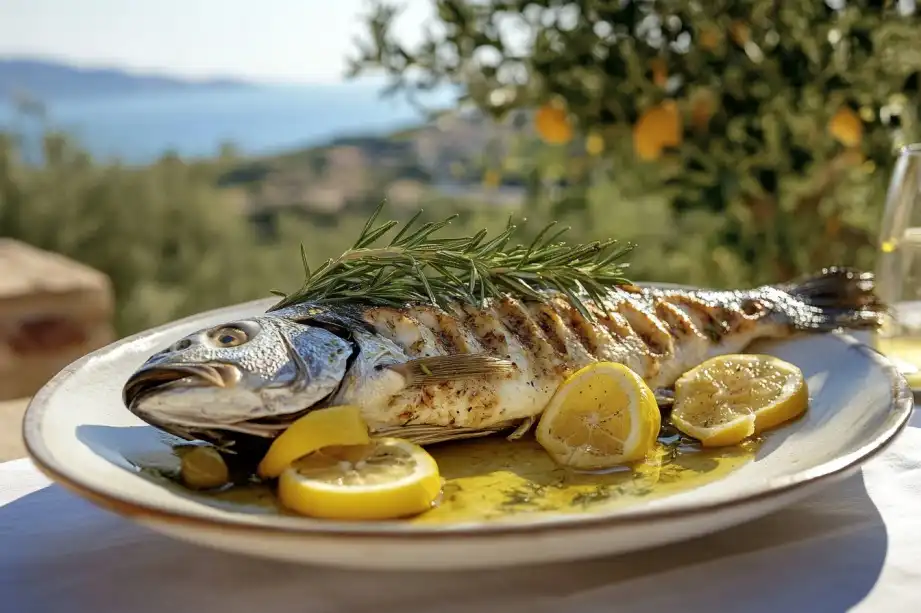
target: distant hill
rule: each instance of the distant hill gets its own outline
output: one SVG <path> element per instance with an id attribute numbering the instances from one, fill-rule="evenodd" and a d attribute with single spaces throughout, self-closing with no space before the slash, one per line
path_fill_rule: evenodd
<path id="1" fill-rule="evenodd" d="M 174 91 L 179 89 L 226 88 L 252 87 L 247 82 L 225 79 L 201 80 L 196 81 L 160 76 L 133 74 L 116 69 L 98 68 L 83 68 L 55 62 L 35 59 L 0 59 L 0 98 L 18 95 L 32 96 L 41 100 L 88 95 L 119 94 L 138 92 Z"/>
<path id="2" fill-rule="evenodd" d="M 233 192 L 241 208 L 262 231 L 275 232 L 281 213 L 336 215 L 347 212 L 364 214 L 383 199 L 396 207 L 416 207 L 427 198 L 450 199 L 451 205 L 459 208 L 485 204 L 512 208 L 521 206 L 528 195 L 543 186 L 551 189 L 564 185 L 564 180 L 544 180 L 530 170 L 530 164 L 523 158 L 533 154 L 538 141 L 528 111 L 515 111 L 498 123 L 477 112 L 450 110 L 437 114 L 431 121 L 385 134 L 344 136 L 316 146 L 231 162 L 218 176 L 217 185 Z M 500 174 L 491 159 L 482 153 L 488 149 L 505 162 Z"/>

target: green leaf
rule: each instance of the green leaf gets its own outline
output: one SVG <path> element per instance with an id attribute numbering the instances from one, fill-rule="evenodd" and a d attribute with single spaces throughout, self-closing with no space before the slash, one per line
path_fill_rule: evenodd
<path id="1" fill-rule="evenodd" d="M 598 303 L 610 288 L 627 281 L 622 277 L 626 264 L 618 262 L 631 248 L 618 248 L 615 240 L 572 245 L 556 241 L 566 229 L 561 230 L 546 238 L 555 224 L 549 224 L 526 246 L 506 247 L 517 229 L 511 219 L 503 232 L 488 241 L 485 229 L 467 238 L 443 238 L 435 235 L 457 216 L 409 229 L 420 215 L 415 215 L 386 247 L 371 248 L 371 244 L 395 226 L 396 222 L 387 222 L 375 228 L 372 221 L 382 212 L 378 206 L 353 247 L 334 259 L 328 260 L 311 274 L 302 249 L 306 278 L 301 288 L 282 299 L 272 310 L 299 303 L 362 303 L 396 305 L 415 302 L 426 302 L 443 307 L 453 301 L 483 304 L 489 299 L 506 294 L 525 299 L 546 300 L 541 290 L 561 291 L 585 317 L 592 317 L 579 296 L 587 296 Z"/>

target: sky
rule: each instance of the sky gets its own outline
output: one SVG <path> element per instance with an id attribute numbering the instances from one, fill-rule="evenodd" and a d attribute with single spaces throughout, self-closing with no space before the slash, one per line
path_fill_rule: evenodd
<path id="1" fill-rule="evenodd" d="M 113 66 L 141 72 L 169 74 L 187 77 L 233 77 L 262 82 L 306 83 L 333 83 L 342 81 L 347 56 L 354 52 L 354 37 L 362 33 L 360 17 L 368 8 L 367 0 L 0 0 L 0 56 L 24 56 L 57 59 L 85 66 Z M 430 0 L 401 0 L 406 8 L 398 21 L 397 33 L 406 41 L 418 40 L 420 28 L 430 14 Z"/>

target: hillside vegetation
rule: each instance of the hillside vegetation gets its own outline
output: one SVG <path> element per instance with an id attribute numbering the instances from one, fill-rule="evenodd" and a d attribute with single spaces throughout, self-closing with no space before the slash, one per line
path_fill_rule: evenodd
<path id="1" fill-rule="evenodd" d="M 375 0 L 354 73 L 384 69 L 399 91 L 413 92 L 452 82 L 467 90 L 468 108 L 442 114 L 429 124 L 381 138 L 349 138 L 322 147 L 264 159 L 239 159 L 229 149 L 216 160 L 191 163 L 168 155 L 146 168 L 129 168 L 97 161 L 63 135 L 46 134 L 41 165 L 24 164 L 16 135 L 0 138 L 0 233 L 69 255 L 111 275 L 118 296 L 118 329 L 123 335 L 192 312 L 296 288 L 301 281 L 300 242 L 312 266 L 349 246 L 371 209 L 386 199 L 388 216 L 403 220 L 422 207 L 428 220 L 460 213 L 450 232 L 468 235 L 483 227 L 496 230 L 511 216 L 528 219 L 520 234 L 523 242 L 552 219 L 572 226 L 569 241 L 614 237 L 639 245 L 630 257 L 632 278 L 721 287 L 738 287 L 777 282 L 831 264 L 873 267 L 876 233 L 897 146 L 920 139 L 921 57 L 914 44 L 921 32 L 918 11 L 901 3 L 863 1 L 778 3 L 773 0 L 690 2 L 672 0 L 559 2 L 438 0 L 437 25 L 419 46 L 408 48 L 395 36 L 393 3 Z M 511 19 L 530 35 L 531 46 L 514 47 L 496 24 Z"/>
<path id="2" fill-rule="evenodd" d="M 48 134 L 43 144 L 45 162 L 40 166 L 25 165 L 17 153 L 17 141 L 10 135 L 0 136 L 0 235 L 13 237 L 67 255 L 107 273 L 113 281 L 117 300 L 117 330 L 124 335 L 188 314 L 241 301 L 269 296 L 270 289 L 294 290 L 303 277 L 298 248 L 302 242 L 312 265 L 339 253 L 351 244 L 372 208 L 381 202 L 376 194 L 350 204 L 348 209 L 332 215 L 307 209 L 274 214 L 273 233 L 266 237 L 258 220 L 242 212 L 236 190 L 221 188 L 219 180 L 241 164 L 233 160 L 191 163 L 167 156 L 145 169 L 98 163 L 63 135 Z M 678 219 L 662 199 L 624 199 L 613 182 L 599 182 L 589 190 L 586 211 L 554 213 L 550 200 L 537 200 L 528 207 L 521 235 L 524 241 L 552 217 L 572 226 L 570 241 L 613 236 L 640 245 L 630 258 L 635 278 L 719 285 L 744 284 L 748 279 L 726 259 L 721 271 L 713 265 L 722 256 L 709 252 L 708 239 L 719 220 L 706 212 Z M 432 192 L 426 192 L 419 202 L 429 220 L 460 212 L 448 233 L 469 234 L 482 227 L 501 230 L 511 213 L 519 220 L 525 212 L 489 205 L 479 207 Z M 395 219 L 406 219 L 416 208 L 389 206 L 385 213 Z"/>
<path id="3" fill-rule="evenodd" d="M 155 75 L 132 74 L 121 70 L 106 68 L 85 68 L 34 58 L 0 58 L 0 95 L 24 95 L 42 100 L 89 95 L 96 96 L 112 94 L 141 93 L 217 88 L 241 88 L 250 86 L 246 82 L 224 79 L 198 80 L 179 79 Z"/>

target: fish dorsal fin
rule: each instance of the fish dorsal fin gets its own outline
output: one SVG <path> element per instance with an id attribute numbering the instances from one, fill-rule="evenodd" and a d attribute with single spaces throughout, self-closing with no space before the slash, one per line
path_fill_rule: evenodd
<path id="1" fill-rule="evenodd" d="M 407 387 L 416 387 L 429 384 L 436 384 L 447 381 L 483 377 L 507 376 L 514 372 L 517 368 L 514 362 L 484 354 L 458 354 L 454 355 L 426 357 L 415 359 L 389 368 L 405 377 Z"/>

